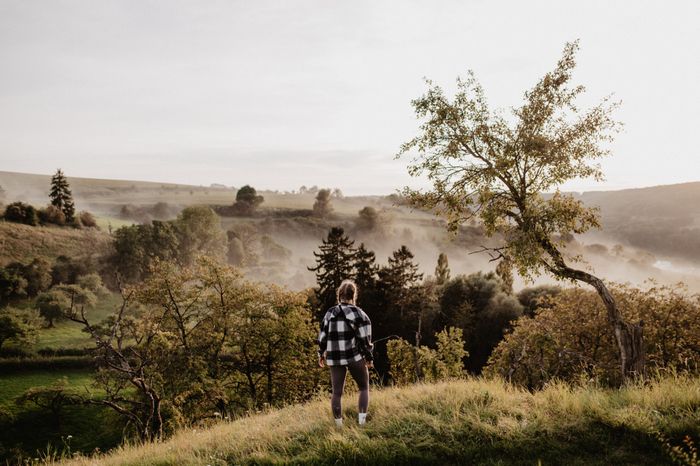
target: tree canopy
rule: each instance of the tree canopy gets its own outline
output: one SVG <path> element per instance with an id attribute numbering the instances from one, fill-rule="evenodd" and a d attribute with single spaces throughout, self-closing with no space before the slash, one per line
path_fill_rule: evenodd
<path id="1" fill-rule="evenodd" d="M 487 236 L 499 236 L 501 245 L 482 247 L 495 260 L 501 260 L 499 274 L 506 279 L 512 267 L 528 281 L 545 271 L 560 279 L 586 282 L 595 288 L 608 309 L 608 321 L 614 329 L 619 347 L 622 373 L 626 376 L 643 375 L 644 363 L 641 325 L 626 323 L 602 280 L 591 273 L 572 267 L 569 263 L 582 261 L 582 256 L 566 254 L 564 237 L 600 227 L 599 208 L 585 206 L 571 195 L 560 192 L 559 187 L 569 180 L 592 177 L 602 181 L 603 173 L 595 161 L 611 153 L 607 145 L 621 125 L 611 117 L 617 105 L 608 98 L 585 111 L 578 108 L 577 99 L 586 89 L 580 85 L 571 85 L 578 42 L 567 43 L 558 64 L 525 93 L 522 105 L 512 108 L 509 115 L 490 109 L 483 89 L 471 71 L 466 79 L 457 79 L 457 93 L 450 99 L 440 87 L 429 81 L 427 93 L 411 102 L 419 119 L 423 120 L 418 135 L 403 145 L 397 156 L 417 152 L 408 169 L 412 176 L 426 175 L 433 186 L 427 191 L 405 188 L 404 193 L 412 204 L 432 209 L 447 218 L 449 228 L 455 232 L 462 222 L 475 218 L 480 220 Z"/>

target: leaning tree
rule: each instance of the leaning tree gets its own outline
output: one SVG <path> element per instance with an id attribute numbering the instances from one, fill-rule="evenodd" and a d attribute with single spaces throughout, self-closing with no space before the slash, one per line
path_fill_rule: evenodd
<path id="1" fill-rule="evenodd" d="M 482 246 L 481 251 L 489 253 L 492 261 L 499 260 L 499 272 L 509 274 L 513 268 L 528 281 L 545 271 L 560 280 L 582 281 L 594 287 L 606 307 L 608 320 L 619 348 L 622 376 L 625 380 L 645 374 L 642 323 L 626 322 L 604 281 L 590 272 L 570 265 L 583 260 L 581 256 L 566 253 L 565 238 L 600 226 L 598 207 L 586 207 L 572 196 L 559 191 L 560 185 L 572 179 L 592 177 L 598 181 L 603 180 L 603 173 L 595 160 L 610 154 L 606 146 L 621 125 L 610 116 L 618 104 L 606 98 L 590 109 L 580 110 L 576 105 L 577 97 L 585 91 L 584 87 L 570 85 L 578 41 L 566 44 L 562 56 L 554 70 L 545 74 L 533 88 L 524 94 L 524 102 L 507 113 L 489 109 L 483 89 L 470 71 L 466 79 L 457 79 L 457 90 L 453 98 L 449 98 L 440 87 L 427 80 L 428 91 L 412 103 L 418 118 L 422 120 L 418 136 L 403 144 L 397 157 L 411 153 L 416 154 L 407 168 L 412 176 L 426 175 L 433 187 L 427 191 L 404 188 L 403 192 L 414 205 L 429 208 L 446 218 L 450 229 L 456 231 L 460 224 L 473 218 L 480 218 L 488 237 L 503 238 L 496 246 Z"/>

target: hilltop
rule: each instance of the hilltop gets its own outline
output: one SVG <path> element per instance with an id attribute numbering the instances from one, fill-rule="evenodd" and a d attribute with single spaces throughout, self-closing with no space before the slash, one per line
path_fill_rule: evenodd
<path id="1" fill-rule="evenodd" d="M 472 379 L 379 390 L 372 392 L 369 423 L 361 429 L 355 422 L 356 413 L 353 395 L 345 397 L 345 428 L 334 428 L 325 394 L 312 402 L 254 415 L 231 422 L 220 422 L 207 429 L 185 429 L 163 443 L 122 447 L 99 459 L 99 464 L 111 465 L 180 464 L 204 465 L 239 464 L 502 464 L 624 464 L 647 465 L 672 464 L 672 459 L 655 432 L 660 431 L 675 446 L 685 434 L 697 439 L 700 429 L 700 380 L 672 378 L 624 389 L 573 388 L 563 384 L 552 384 L 542 391 L 531 393 L 494 380 Z M 95 458 L 70 461 L 74 465 L 95 464 Z"/>

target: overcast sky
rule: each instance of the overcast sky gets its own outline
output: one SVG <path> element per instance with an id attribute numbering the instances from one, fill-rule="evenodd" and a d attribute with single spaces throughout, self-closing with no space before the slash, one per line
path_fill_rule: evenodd
<path id="1" fill-rule="evenodd" d="M 424 76 L 452 90 L 455 78 L 473 68 L 495 108 L 520 104 L 523 92 L 556 63 L 566 40 L 581 39 L 575 80 L 589 89 L 582 103 L 592 104 L 611 92 L 623 103 L 616 116 L 626 127 L 613 146 L 613 155 L 601 163 L 608 181 L 581 180 L 564 186 L 571 190 L 614 189 L 700 180 L 697 137 L 700 126 L 700 3 L 696 1 L 405 1 L 206 1 L 0 0 L 0 170 L 49 174 L 60 166 L 70 176 L 234 185 L 249 183 L 263 189 L 294 189 L 303 184 L 336 187 L 350 194 L 385 194 L 413 181 L 406 175 L 405 162 L 392 160 L 401 143 L 416 134 L 417 123 L 409 102 L 425 90 Z"/>

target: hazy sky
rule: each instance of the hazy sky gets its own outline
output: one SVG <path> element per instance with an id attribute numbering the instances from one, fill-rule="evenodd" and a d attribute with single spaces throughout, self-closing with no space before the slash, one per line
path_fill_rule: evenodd
<path id="1" fill-rule="evenodd" d="M 696 1 L 396 1 L 206 1 L 0 0 L 0 170 L 51 174 L 60 165 L 71 176 L 235 185 L 250 183 L 262 189 L 294 189 L 303 184 L 338 187 L 347 193 L 390 193 L 409 181 L 404 162 L 392 160 L 401 143 L 415 134 L 418 125 L 409 102 L 424 91 L 423 76 L 452 90 L 455 77 L 473 68 L 494 106 L 519 105 L 524 91 L 555 64 L 566 41 L 581 38 L 575 81 L 589 88 L 584 103 L 594 103 L 611 92 L 623 103 L 616 116 L 626 127 L 613 146 L 614 154 L 602 163 L 607 179 L 604 184 L 586 180 L 564 186 L 573 190 L 614 189 L 700 180 L 697 137 L 700 126 L 700 3 Z"/>

